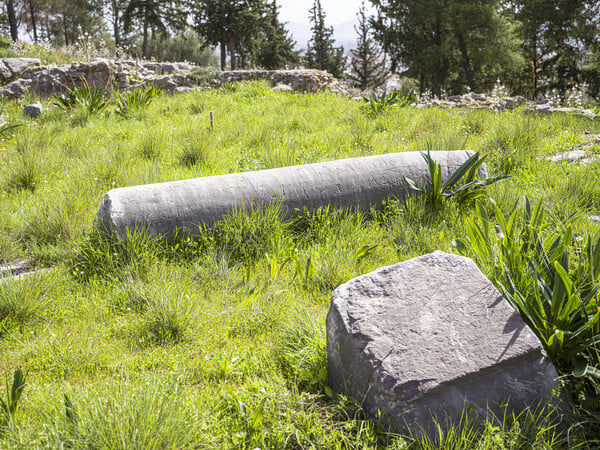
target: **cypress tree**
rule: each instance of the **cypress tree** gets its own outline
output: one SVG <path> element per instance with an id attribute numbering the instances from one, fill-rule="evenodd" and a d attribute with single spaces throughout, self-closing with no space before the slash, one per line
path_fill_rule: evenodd
<path id="1" fill-rule="evenodd" d="M 346 60 L 343 47 L 334 47 L 333 28 L 325 26 L 325 14 L 322 8 L 320 0 L 315 0 L 313 6 L 309 11 L 309 19 L 312 24 L 312 36 L 304 59 L 307 67 L 328 71 L 329 73 L 338 78 L 342 76 L 346 65 Z"/>
<path id="2" fill-rule="evenodd" d="M 351 71 L 347 77 L 353 84 L 363 90 L 378 88 L 384 83 L 389 73 L 386 64 L 386 59 L 382 50 L 374 41 L 370 23 L 365 13 L 364 1 L 358 12 L 358 26 L 355 26 L 355 30 L 358 36 L 357 44 L 357 48 L 352 50 Z"/>

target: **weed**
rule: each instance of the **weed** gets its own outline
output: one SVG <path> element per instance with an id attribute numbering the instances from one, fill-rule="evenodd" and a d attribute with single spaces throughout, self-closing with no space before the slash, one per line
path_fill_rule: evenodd
<path id="1" fill-rule="evenodd" d="M 22 190 L 33 192 L 37 189 L 44 173 L 44 165 L 43 158 L 38 154 L 32 151 L 24 153 L 18 153 L 11 158 L 8 162 L 8 166 L 6 172 L 5 185 L 7 190 L 13 192 Z"/>
<path id="2" fill-rule="evenodd" d="M 402 86 L 400 90 L 395 89 L 390 93 L 384 92 L 378 95 L 374 93 L 369 97 L 363 97 L 363 101 L 365 102 L 365 108 L 368 113 L 376 115 L 393 106 L 397 106 L 401 107 L 409 105 L 416 102 L 416 94 L 413 89 L 409 89 L 404 86 Z"/>
<path id="3" fill-rule="evenodd" d="M 323 328 L 317 316 L 308 312 L 297 312 L 291 316 L 281 329 L 279 333 L 279 341 L 275 350 L 280 367 L 288 380 L 300 389 L 312 392 L 322 392 L 331 398 L 333 394 L 328 385 L 326 357 L 326 342 Z"/>
<path id="4" fill-rule="evenodd" d="M 210 238 L 213 246 L 225 254 L 230 262 L 251 264 L 266 254 L 280 254 L 284 248 L 289 248 L 286 231 L 287 225 L 283 223 L 282 218 L 283 213 L 280 203 L 260 206 L 253 205 L 248 207 L 242 206 L 213 226 L 210 232 Z"/>
<path id="5" fill-rule="evenodd" d="M 55 95 L 53 104 L 65 112 L 70 112 L 79 109 L 85 118 L 101 112 L 109 105 L 105 98 L 105 92 L 101 89 L 96 87 L 92 88 L 85 80 L 82 84 L 71 89 L 68 89 L 66 93 Z"/>
<path id="6" fill-rule="evenodd" d="M 119 94 L 115 102 L 115 113 L 119 116 L 124 118 L 131 117 L 132 114 L 148 106 L 152 102 L 153 98 L 162 93 L 161 89 L 154 86 L 152 83 L 146 86 L 134 88 L 123 93 Z"/>
<path id="7" fill-rule="evenodd" d="M 484 195 L 486 187 L 497 182 L 509 178 L 506 176 L 500 176 L 483 180 L 477 178 L 480 168 L 484 161 L 485 157 L 480 158 L 479 151 L 475 153 L 466 160 L 454 173 L 450 174 L 446 182 L 443 182 L 441 165 L 432 158 L 429 151 L 426 153 L 421 153 L 428 166 L 431 182 L 430 188 L 423 184 L 419 184 L 410 178 L 404 177 L 404 179 L 409 188 L 425 195 L 428 205 L 435 210 L 439 210 L 446 198 L 452 197 L 456 197 L 459 203 L 468 203 Z"/>
<path id="8" fill-rule="evenodd" d="M 139 342 L 159 345 L 167 345 L 180 343 L 185 339 L 189 331 L 191 316 L 191 301 L 189 296 L 170 292 L 164 293 L 158 293 L 149 299 L 150 300 L 143 315 L 139 330 L 134 335 L 139 337 Z"/>
<path id="9" fill-rule="evenodd" d="M 595 244 L 589 236 L 584 245 L 577 245 L 573 235 L 572 226 L 569 221 L 547 241 L 542 232 L 547 225 L 544 220 L 545 210 L 540 199 L 533 209 L 528 198 L 524 197 L 520 225 L 518 219 L 519 210 L 515 208 L 507 217 L 496 205 L 491 216 L 481 202 L 477 204 L 475 219 L 465 218 L 465 225 L 469 244 L 460 240 L 454 241 L 461 251 L 470 250 L 479 264 L 490 269 L 496 282 L 504 296 L 514 309 L 521 315 L 541 341 L 549 357 L 560 372 L 577 378 L 585 378 L 587 382 L 586 396 L 600 398 L 600 371 L 594 350 L 600 343 L 600 238 Z"/>
<path id="10" fill-rule="evenodd" d="M 21 397 L 25 387 L 26 387 L 25 376 L 21 368 L 14 371 L 12 384 L 9 389 L 8 380 L 6 383 L 6 401 L 0 395 L 0 430 L 9 423 L 13 421 Z"/>
<path id="11" fill-rule="evenodd" d="M 0 337 L 13 328 L 21 328 L 26 324 L 40 317 L 40 316 L 49 302 L 48 293 L 53 283 L 43 277 L 33 275 L 21 280 L 10 279 L 0 281 Z"/>
<path id="12" fill-rule="evenodd" d="M 22 124 L 14 123 L 16 124 L 10 124 L 6 122 L 2 123 L 0 123 L 0 140 L 5 140 L 10 138 L 13 136 L 12 131 L 22 126 Z"/>

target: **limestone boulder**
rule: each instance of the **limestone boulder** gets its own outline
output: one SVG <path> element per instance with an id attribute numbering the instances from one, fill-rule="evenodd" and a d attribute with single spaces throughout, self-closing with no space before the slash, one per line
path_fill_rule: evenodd
<path id="1" fill-rule="evenodd" d="M 535 335 L 470 259 L 438 251 L 366 274 L 343 284 L 334 291 L 327 319 L 327 344 L 329 384 L 336 392 L 345 392 L 363 405 L 369 415 L 376 418 L 379 410 L 396 430 L 404 433 L 409 429 L 417 435 L 434 429 L 433 417 L 440 423 L 457 423 L 466 407 L 476 416 L 485 418 L 489 411 L 502 418 L 501 402 L 507 402 L 509 411 L 518 410 L 551 397 L 557 374 L 551 363 L 542 356 L 542 346 Z"/>

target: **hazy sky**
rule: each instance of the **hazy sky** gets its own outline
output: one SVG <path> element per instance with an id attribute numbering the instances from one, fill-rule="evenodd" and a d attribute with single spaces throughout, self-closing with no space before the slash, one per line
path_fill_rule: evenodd
<path id="1" fill-rule="evenodd" d="M 346 21 L 354 19 L 359 8 L 362 0 L 321 0 L 321 4 L 326 16 L 326 25 L 330 26 L 339 24 Z M 276 0 L 281 7 L 280 12 L 280 19 L 285 22 L 296 22 L 309 24 L 309 15 L 308 10 L 313 6 L 314 0 Z M 367 0 L 365 2 L 368 12 L 371 11 L 370 4 Z"/>

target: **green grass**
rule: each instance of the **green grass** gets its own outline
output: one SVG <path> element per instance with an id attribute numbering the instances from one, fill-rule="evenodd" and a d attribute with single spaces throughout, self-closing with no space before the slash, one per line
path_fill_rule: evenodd
<path id="1" fill-rule="evenodd" d="M 128 117 L 119 117 L 112 105 L 80 122 L 41 99 L 47 108 L 35 124 L 21 117 L 21 103 L 0 102 L 0 112 L 12 122 L 25 123 L 0 143 L 0 262 L 27 256 L 36 267 L 50 269 L 34 278 L 0 284 L 0 380 L 22 367 L 28 382 L 13 421 L 0 431 L 0 448 L 436 448 L 543 448 L 596 447 L 599 439 L 598 410 L 591 406 L 559 424 L 535 409 L 488 424 L 468 419 L 431 442 L 415 442 L 388 432 L 382 422 L 367 420 L 357 403 L 328 389 L 326 373 L 325 320 L 332 288 L 357 275 L 438 249 L 453 252 L 452 239 L 466 238 L 464 221 L 474 210 L 446 200 L 438 210 L 429 209 L 423 199 L 388 203 L 381 212 L 322 210 L 283 224 L 277 215 L 277 204 L 264 211 L 238 211 L 195 240 L 184 237 L 165 244 L 136 232 L 123 244 L 93 231 L 94 217 L 107 190 L 118 187 L 400 151 L 458 149 L 481 151 L 491 175 L 510 174 L 512 178 L 487 189 L 505 215 L 523 195 L 545 200 L 553 228 L 573 213 L 579 214 L 573 225 L 574 235 L 600 237 L 600 226 L 586 217 L 600 211 L 600 189 L 597 182 L 598 167 L 547 163 L 545 157 L 574 145 L 585 131 L 600 133 L 600 123 L 573 117 L 532 117 L 513 112 L 458 111 L 420 108 L 391 108 L 373 117 L 364 112 L 360 102 L 331 94 L 276 93 L 259 81 L 229 89 L 160 96 Z M 210 130 L 210 111 L 215 115 L 215 128 Z"/>

